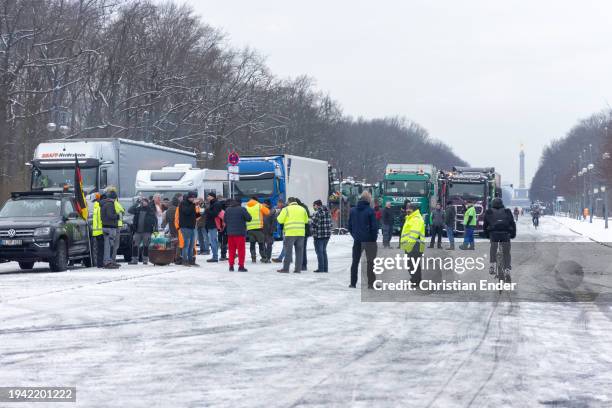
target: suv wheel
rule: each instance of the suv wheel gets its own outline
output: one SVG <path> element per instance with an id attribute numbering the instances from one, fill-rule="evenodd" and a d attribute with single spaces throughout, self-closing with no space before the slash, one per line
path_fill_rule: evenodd
<path id="1" fill-rule="evenodd" d="M 25 270 L 29 270 L 33 269 L 34 263 L 35 262 L 19 262 L 20 269 Z"/>
<path id="2" fill-rule="evenodd" d="M 53 259 L 49 262 L 50 268 L 53 272 L 61 272 L 67 270 L 68 263 L 67 248 L 66 242 L 64 239 L 60 239 L 57 243 L 55 253 Z"/>

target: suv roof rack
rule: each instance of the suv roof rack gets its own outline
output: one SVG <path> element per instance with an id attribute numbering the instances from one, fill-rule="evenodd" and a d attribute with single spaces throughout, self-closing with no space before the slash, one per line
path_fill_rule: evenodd
<path id="1" fill-rule="evenodd" d="M 26 197 L 31 197 L 35 196 L 42 197 L 40 196 L 47 197 L 51 197 L 55 196 L 57 197 L 68 196 L 69 194 L 57 191 L 47 191 L 42 190 L 38 191 L 15 192 L 11 192 L 11 197 L 13 198 Z"/>

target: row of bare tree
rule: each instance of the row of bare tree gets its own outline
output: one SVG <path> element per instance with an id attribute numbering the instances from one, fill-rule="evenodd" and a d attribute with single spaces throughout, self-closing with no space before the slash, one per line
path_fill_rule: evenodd
<path id="1" fill-rule="evenodd" d="M 604 196 L 599 193 L 595 194 L 595 189 L 601 190 L 601 186 L 612 187 L 612 131 L 612 110 L 606 110 L 580 121 L 572 128 L 564 138 L 554 141 L 545 148 L 541 157 L 539 167 L 532 181 L 530 191 L 530 197 L 535 200 L 541 200 L 549 203 L 554 201 L 557 196 L 562 196 L 573 205 L 588 206 L 590 195 L 591 203 Z"/>
<path id="2" fill-rule="evenodd" d="M 387 161 L 432 162 L 442 167 L 463 163 L 448 147 L 429 138 L 426 131 L 415 123 L 402 119 L 354 120 L 343 115 L 338 103 L 316 89 L 309 77 L 281 80 L 272 74 L 261 57 L 253 49 L 231 49 L 221 32 L 205 23 L 188 7 L 171 3 L 131 0 L 0 0 L 0 195 L 27 185 L 28 173 L 24 165 L 39 142 L 53 138 L 119 137 L 148 141 L 199 152 L 202 166 L 222 168 L 227 150 L 234 149 L 243 154 L 292 153 L 329 160 L 347 175 L 378 180 Z M 48 123 L 56 123 L 56 131 L 50 132 Z"/>

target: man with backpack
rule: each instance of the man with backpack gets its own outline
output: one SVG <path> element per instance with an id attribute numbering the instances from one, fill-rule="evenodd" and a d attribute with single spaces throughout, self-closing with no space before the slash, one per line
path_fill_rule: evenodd
<path id="1" fill-rule="evenodd" d="M 504 263 L 503 267 L 506 275 L 511 268 L 511 245 L 510 240 L 516 238 L 516 224 L 511 209 L 505 208 L 501 198 L 494 198 L 491 203 L 491 208 L 488 208 L 485 213 L 483 228 L 487 237 L 490 239 L 490 274 L 494 275 L 496 270 L 497 256 L 496 256 L 499 244 L 502 247 Z"/>

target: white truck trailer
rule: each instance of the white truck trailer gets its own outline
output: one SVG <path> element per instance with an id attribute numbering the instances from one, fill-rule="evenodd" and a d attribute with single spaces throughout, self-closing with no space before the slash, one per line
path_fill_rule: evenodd
<path id="1" fill-rule="evenodd" d="M 74 181 L 75 155 L 78 159 L 82 174 L 84 191 L 88 194 L 100 191 L 109 186 L 116 186 L 119 197 L 133 197 L 135 193 L 135 184 L 137 172 L 142 169 L 159 169 L 163 167 L 183 163 L 196 167 L 196 157 L 195 153 L 138 141 L 116 138 L 92 138 L 90 139 L 65 139 L 53 140 L 42 143 L 36 148 L 32 162 L 31 190 L 60 190 L 66 185 L 73 187 Z"/>

